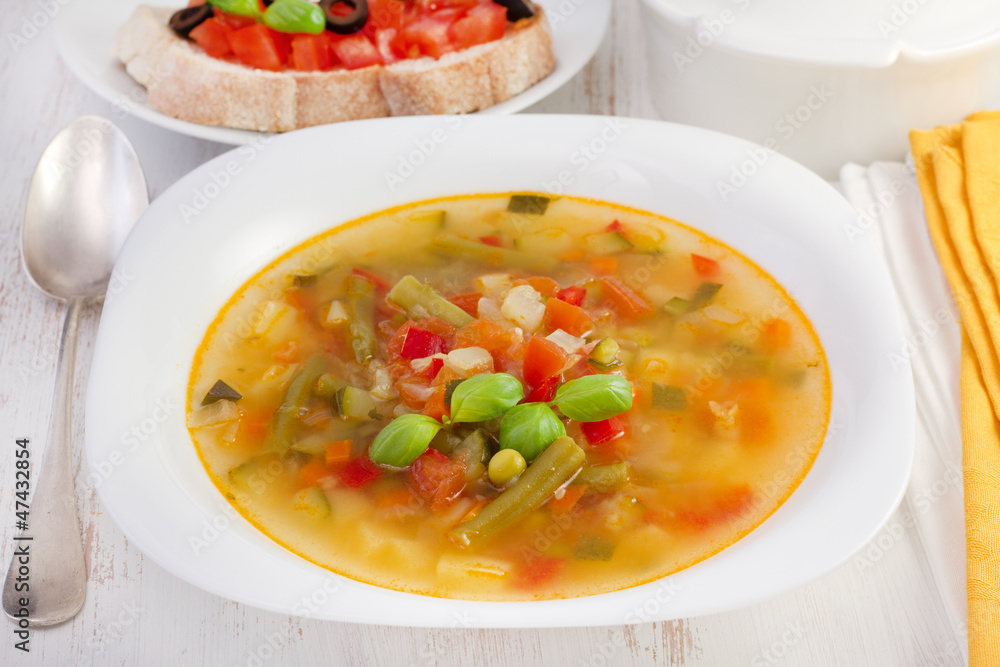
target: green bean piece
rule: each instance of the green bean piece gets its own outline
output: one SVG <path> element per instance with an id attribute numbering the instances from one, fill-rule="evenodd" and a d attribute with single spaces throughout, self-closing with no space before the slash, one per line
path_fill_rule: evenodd
<path id="1" fill-rule="evenodd" d="M 625 461 L 609 465 L 584 467 L 573 481 L 574 484 L 586 485 L 601 493 L 607 493 L 617 491 L 623 488 L 629 482 L 629 467 Z"/>
<path id="2" fill-rule="evenodd" d="M 388 293 L 388 299 L 406 310 L 411 319 L 420 319 L 424 317 L 436 317 L 456 327 L 461 327 L 473 321 L 473 317 L 457 306 L 446 299 L 432 287 L 421 282 L 412 275 L 407 275 L 398 281 Z"/>
<path id="3" fill-rule="evenodd" d="M 265 450 L 284 452 L 290 447 L 300 426 L 300 412 L 305 406 L 312 393 L 316 382 L 326 366 L 326 357 L 320 353 L 309 358 L 292 379 L 283 401 L 270 425 L 269 431 L 265 439 Z"/>
<path id="4" fill-rule="evenodd" d="M 360 276 L 352 274 L 348 278 L 347 294 L 351 312 L 350 327 L 351 343 L 357 362 L 363 364 L 374 356 L 376 345 L 374 325 L 375 287 L 372 282 Z"/>
<path id="5" fill-rule="evenodd" d="M 529 254 L 520 251 L 497 247 L 449 234 L 444 234 L 436 237 L 432 242 L 432 246 L 439 251 L 450 256 L 482 264 L 508 266 L 536 272 L 550 272 L 556 268 L 558 261 L 554 256 Z"/>
<path id="6" fill-rule="evenodd" d="M 571 437 L 562 436 L 549 445 L 521 475 L 520 479 L 498 496 L 478 514 L 449 533 L 449 537 L 460 546 L 467 547 L 489 536 L 542 504 L 561 486 L 578 472 L 585 461 L 585 454 Z"/>

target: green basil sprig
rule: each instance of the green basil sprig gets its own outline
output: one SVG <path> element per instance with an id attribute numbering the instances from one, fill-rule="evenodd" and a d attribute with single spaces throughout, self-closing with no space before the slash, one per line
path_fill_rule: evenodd
<path id="1" fill-rule="evenodd" d="M 442 424 L 430 417 L 419 414 L 404 414 L 391 421 L 378 433 L 369 450 L 369 456 L 373 462 L 401 468 L 410 464 L 425 451 L 436 434 L 443 428 Z"/>
<path id="2" fill-rule="evenodd" d="M 453 423 L 486 421 L 499 417 L 524 398 L 522 383 L 511 375 L 504 373 L 484 373 L 472 376 L 458 384 L 451 395 L 450 418 Z"/>
<path id="3" fill-rule="evenodd" d="M 265 25 L 277 31 L 287 33 L 300 33 L 321 34 L 325 28 L 325 17 L 322 9 L 317 5 L 305 0 L 275 0 L 263 13 L 262 20 Z"/>
<path id="4" fill-rule="evenodd" d="M 260 13 L 257 0 L 208 0 L 209 4 L 218 9 L 227 13 L 237 15 L 258 18 Z"/>
<path id="5" fill-rule="evenodd" d="M 519 452 L 525 460 L 530 462 L 556 439 L 566 434 L 565 426 L 556 414 L 544 403 L 525 403 L 514 406 L 504 414 L 500 424 L 499 441 L 501 449 L 513 449 Z"/>
<path id="6" fill-rule="evenodd" d="M 601 421 L 628 411 L 632 406 L 632 387 L 626 379 L 617 375 L 588 375 L 569 381 L 559 387 L 551 404 L 556 406 L 567 417 L 583 422 Z"/>

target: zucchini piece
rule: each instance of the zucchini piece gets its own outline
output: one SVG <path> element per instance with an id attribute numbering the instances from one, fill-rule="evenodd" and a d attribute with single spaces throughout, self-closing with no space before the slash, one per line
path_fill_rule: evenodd
<path id="1" fill-rule="evenodd" d="M 664 383 L 652 382 L 651 402 L 652 408 L 675 411 L 684 411 L 687 407 L 687 399 L 686 394 L 683 388 L 679 386 L 663 384 Z"/>
<path id="2" fill-rule="evenodd" d="M 675 296 L 668 301 L 663 307 L 664 311 L 672 315 L 679 316 L 691 311 L 691 303 L 689 300 Z"/>
<path id="3" fill-rule="evenodd" d="M 208 405 L 217 401 L 222 400 L 238 401 L 242 398 L 242 394 L 220 379 L 212 386 L 203 399 L 202 405 Z"/>
<path id="4" fill-rule="evenodd" d="M 579 560 L 607 561 L 611 560 L 616 546 L 615 542 L 608 539 L 592 535 L 583 535 L 578 541 L 574 551 L 574 557 Z"/>
<path id="5" fill-rule="evenodd" d="M 514 246 L 517 250 L 530 254 L 558 257 L 574 249 L 575 242 L 572 236 L 564 230 L 556 228 L 519 236 L 513 239 Z"/>
<path id="6" fill-rule="evenodd" d="M 491 446 L 490 438 L 486 431 L 480 428 L 475 430 L 462 441 L 455 449 L 453 459 L 465 466 L 465 478 L 468 483 L 481 477 L 487 470 L 486 465 L 489 459 Z"/>
<path id="7" fill-rule="evenodd" d="M 549 197 L 539 195 L 527 194 L 513 194 L 508 203 L 507 210 L 513 213 L 517 213 L 537 215 L 544 215 L 551 200 Z"/>
<path id="8" fill-rule="evenodd" d="M 610 255 L 623 253 L 631 250 L 634 246 L 623 234 L 617 231 L 608 231 L 588 235 L 584 238 L 584 242 L 587 248 L 592 254 L 599 255 Z"/>
<path id="9" fill-rule="evenodd" d="M 290 446 L 290 450 L 311 456 L 320 456 L 325 454 L 330 439 L 324 434 L 312 434 L 295 442 Z"/>
<path id="10" fill-rule="evenodd" d="M 708 304 L 722 288 L 722 284 L 709 282 L 702 282 L 696 290 L 691 300 L 691 310 L 696 310 Z"/>
<path id="11" fill-rule="evenodd" d="M 375 420 L 379 418 L 377 412 L 377 403 L 369 391 L 348 385 L 338 390 L 336 394 L 337 409 L 341 417 L 347 419 L 362 419 Z"/>
<path id="12" fill-rule="evenodd" d="M 621 347 L 612 337 L 605 337 L 593 348 L 587 362 L 604 372 L 618 366 L 622 363 L 618 358 Z"/>
<path id="13" fill-rule="evenodd" d="M 445 391 L 444 398 L 445 406 L 450 408 L 452 396 L 457 388 L 465 379 L 457 378 L 448 381 L 445 387 Z"/>
<path id="14" fill-rule="evenodd" d="M 292 273 L 288 276 L 291 286 L 299 288 L 307 287 L 313 285 L 316 281 L 318 277 L 316 274 L 312 273 L 309 274 L 305 273 Z"/>
<path id="15" fill-rule="evenodd" d="M 270 482 L 283 472 L 284 466 L 279 456 L 273 453 L 268 453 L 251 458 L 241 464 L 230 469 L 228 473 L 229 484 L 235 489 L 244 492 L 262 493 Z"/>
<path id="16" fill-rule="evenodd" d="M 481 264 L 496 265 L 546 273 L 553 271 L 559 265 L 557 258 L 542 254 L 537 255 L 510 249 L 497 247 L 449 234 L 441 234 L 432 241 L 432 246 L 440 252 L 451 257 Z"/>
<path id="17" fill-rule="evenodd" d="M 574 484 L 584 484 L 601 493 L 610 493 L 621 489 L 629 482 L 629 468 L 627 463 L 623 461 L 618 463 L 609 465 L 584 467 L 573 481 Z"/>
<path id="18" fill-rule="evenodd" d="M 456 327 L 461 327 L 473 321 L 473 317 L 460 308 L 443 297 L 439 292 L 429 285 L 422 283 L 412 275 L 407 275 L 400 279 L 390 290 L 387 296 L 389 300 L 403 308 L 411 318 L 415 320 L 430 316 L 438 318 Z"/>
<path id="19" fill-rule="evenodd" d="M 328 517 L 331 513 L 331 506 L 328 498 L 320 486 L 316 485 L 303 489 L 296 493 L 293 499 L 292 509 L 303 512 L 313 518 L 318 519 L 323 519 Z"/>

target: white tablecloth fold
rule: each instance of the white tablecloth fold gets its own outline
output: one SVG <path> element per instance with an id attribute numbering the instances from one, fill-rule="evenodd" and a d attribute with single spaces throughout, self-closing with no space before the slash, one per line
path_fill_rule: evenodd
<path id="1" fill-rule="evenodd" d="M 892 521 L 912 523 L 922 543 L 929 577 L 933 578 L 966 659 L 966 620 L 965 541 L 962 472 L 959 378 L 961 334 L 958 311 L 929 236 L 919 189 L 911 165 L 893 162 L 879 162 L 867 167 L 851 164 L 843 166 L 840 175 L 841 190 L 858 213 L 856 226 L 844 230 L 851 238 L 869 234 L 882 251 L 895 289 L 906 337 L 887 361 L 894 366 L 910 366 L 914 380 L 917 414 L 916 451 L 911 480 L 900 510 Z"/>

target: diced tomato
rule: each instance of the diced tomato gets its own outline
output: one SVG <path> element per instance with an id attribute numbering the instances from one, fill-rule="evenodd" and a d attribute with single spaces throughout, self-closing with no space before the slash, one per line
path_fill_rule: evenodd
<path id="1" fill-rule="evenodd" d="M 719 272 L 719 263 L 715 260 L 697 254 L 691 253 L 691 260 L 695 271 L 699 276 L 708 278 L 717 276 Z"/>
<path id="2" fill-rule="evenodd" d="M 231 31 L 216 18 L 209 18 L 193 29 L 189 34 L 190 38 L 194 41 L 210 56 L 217 58 L 221 58 L 233 53 L 226 35 Z"/>
<path id="3" fill-rule="evenodd" d="M 606 227 L 606 231 L 613 232 L 624 233 L 624 227 L 621 222 L 616 219 Z"/>
<path id="4" fill-rule="evenodd" d="M 482 293 L 477 292 L 450 297 L 448 300 L 452 303 L 458 306 L 464 311 L 473 317 L 478 317 L 478 307 L 479 301 L 482 297 Z"/>
<path id="5" fill-rule="evenodd" d="M 447 352 L 447 341 L 439 335 L 412 325 L 407 331 L 400 352 L 400 356 L 405 359 L 416 359 Z"/>
<path id="6" fill-rule="evenodd" d="M 291 57 L 293 34 L 277 31 L 269 28 L 270 33 L 275 45 L 279 59 L 283 65 L 287 65 Z"/>
<path id="7" fill-rule="evenodd" d="M 562 289 L 557 293 L 556 298 L 574 306 L 580 306 L 582 303 L 586 294 L 586 290 L 582 287 L 574 285 Z"/>
<path id="8" fill-rule="evenodd" d="M 464 468 L 436 450 L 428 449 L 407 468 L 406 475 L 414 491 L 429 504 L 433 511 L 438 512 L 448 507 L 461 493 L 465 486 Z"/>
<path id="9" fill-rule="evenodd" d="M 407 375 L 397 381 L 394 386 L 399 394 L 403 404 L 412 410 L 422 410 L 427 400 L 426 395 L 428 389 L 431 385 L 430 381 L 424 375 Z"/>
<path id="10" fill-rule="evenodd" d="M 499 236 L 496 235 L 480 236 L 479 241 L 485 245 L 489 245 L 495 247 L 502 247 L 502 242 Z"/>
<path id="11" fill-rule="evenodd" d="M 537 588 L 554 579 L 562 569 L 565 563 L 565 558 L 549 556 L 537 556 L 524 564 L 517 573 L 516 580 L 519 586 L 526 589 Z"/>
<path id="12" fill-rule="evenodd" d="M 263 436 L 267 431 L 270 425 L 271 417 L 271 413 L 247 413 L 240 419 L 238 429 L 238 435 L 240 438 L 257 439 Z"/>
<path id="13" fill-rule="evenodd" d="M 629 319 L 641 319 L 653 315 L 653 309 L 646 300 L 629 287 L 616 278 L 612 277 L 606 277 L 601 280 L 604 295 L 610 300 L 618 314 Z"/>
<path id="14" fill-rule="evenodd" d="M 523 376 L 526 383 L 533 388 L 539 386 L 546 380 L 559 374 L 566 363 L 568 355 L 564 349 L 555 343 L 539 336 L 533 336 L 527 343 L 524 359 L 523 370 Z"/>
<path id="15" fill-rule="evenodd" d="M 440 358 L 432 358 L 430 362 L 425 370 L 420 373 L 429 379 L 433 380 L 441 370 L 443 367 L 444 361 Z"/>
<path id="16" fill-rule="evenodd" d="M 272 359 L 277 362 L 282 363 L 292 363 L 298 360 L 300 352 L 299 344 L 295 340 L 291 340 L 277 347 L 272 353 Z"/>
<path id="17" fill-rule="evenodd" d="M 506 7 L 493 2 L 478 4 L 468 11 L 466 15 L 451 25 L 449 29 L 449 37 L 458 49 L 462 49 L 500 39 L 504 36 L 506 28 Z"/>
<path id="18" fill-rule="evenodd" d="M 401 59 L 405 58 L 405 53 L 393 46 L 398 32 L 398 28 L 386 28 L 375 32 L 373 41 L 382 59 L 384 64 L 388 65 Z M 397 2 L 396 4 L 402 4 Z"/>
<path id="19" fill-rule="evenodd" d="M 327 31 L 326 34 L 331 50 L 346 69 L 352 70 L 383 63 L 382 55 L 372 42 L 362 32 L 346 36 L 335 35 Z"/>
<path id="20" fill-rule="evenodd" d="M 589 314 L 581 308 L 570 304 L 557 298 L 553 298 L 546 301 L 543 323 L 548 330 L 560 329 L 574 336 L 581 336 L 593 328 L 593 321 Z"/>
<path id="21" fill-rule="evenodd" d="M 439 58 L 446 53 L 457 50 L 449 34 L 449 29 L 456 16 L 453 14 L 449 15 L 439 11 L 433 15 L 420 17 L 404 26 L 401 31 L 400 35 L 408 47 L 414 45 L 418 47 L 421 54 Z"/>
<path id="22" fill-rule="evenodd" d="M 330 473 L 324 461 L 318 458 L 315 458 L 300 469 L 299 474 L 300 482 L 302 487 L 309 487 L 317 485 L 322 478 L 327 477 Z"/>
<path id="23" fill-rule="evenodd" d="M 327 41 L 322 35 L 303 34 L 292 37 L 291 47 L 292 51 L 290 61 L 293 68 L 298 71 L 324 71 L 332 68 L 333 62 Z"/>
<path id="24" fill-rule="evenodd" d="M 581 424 L 581 428 L 588 442 L 592 446 L 600 446 L 611 442 L 621 437 L 625 434 L 625 427 L 622 421 L 617 417 L 612 417 L 605 420 L 594 422 L 585 422 Z"/>
<path id="25" fill-rule="evenodd" d="M 333 467 L 341 465 L 348 462 L 353 450 L 353 440 L 340 440 L 328 443 L 325 455 L 325 462 L 328 467 Z"/>
<path id="26" fill-rule="evenodd" d="M 788 321 L 781 318 L 774 318 L 765 322 L 761 331 L 760 338 L 760 342 L 766 351 L 773 352 L 788 347 L 791 340 L 791 326 Z"/>
<path id="27" fill-rule="evenodd" d="M 544 381 L 536 387 L 531 390 L 525 399 L 525 402 L 547 402 L 552 401 L 560 382 L 559 376 L 553 376 Z"/>
<path id="28" fill-rule="evenodd" d="M 457 332 L 455 339 L 455 348 L 472 347 L 480 347 L 492 353 L 496 353 L 504 350 L 510 346 L 512 342 L 511 334 L 505 330 L 498 323 L 483 318 L 472 321 Z"/>
<path id="29" fill-rule="evenodd" d="M 230 30 L 236 30 L 257 24 L 257 20 L 253 17 L 249 16 L 243 16 L 225 12 L 215 7 L 213 18 Z"/>
<path id="30" fill-rule="evenodd" d="M 347 486 L 351 488 L 358 488 L 370 483 L 382 476 L 382 472 L 366 455 L 362 455 L 347 463 L 338 473 L 340 480 Z"/>
<path id="31" fill-rule="evenodd" d="M 402 24 L 408 4 L 397 0 L 369 0 L 367 4 L 369 8 L 369 19 L 363 31 L 370 38 L 381 32 L 400 29 Z"/>
<path id="32" fill-rule="evenodd" d="M 359 267 L 352 268 L 352 273 L 365 279 L 374 284 L 377 289 L 385 291 L 389 290 L 390 284 L 383 278 L 375 272 Z"/>
<path id="33" fill-rule="evenodd" d="M 255 24 L 251 26 L 229 32 L 227 38 L 232 51 L 244 65 L 268 71 L 280 71 L 283 67 L 283 61 L 280 57 L 278 47 L 270 29 L 262 24 Z"/>

